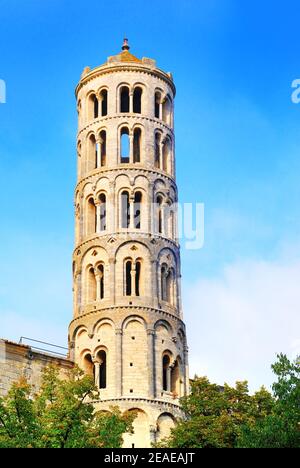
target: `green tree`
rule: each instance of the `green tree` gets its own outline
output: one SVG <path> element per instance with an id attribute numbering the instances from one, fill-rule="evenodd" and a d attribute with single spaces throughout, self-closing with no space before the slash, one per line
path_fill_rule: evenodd
<path id="1" fill-rule="evenodd" d="M 122 446 L 123 433 L 132 431 L 132 424 L 135 413 L 122 414 L 118 408 L 113 407 L 107 412 L 95 412 L 92 401 L 98 397 L 97 390 L 91 377 L 85 375 L 77 368 L 71 371 L 68 379 L 60 380 L 58 368 L 53 367 L 47 367 L 43 374 L 41 390 L 34 396 L 32 387 L 23 379 L 13 385 L 6 397 L 0 399 L 0 447 L 15 448 L 116 448 Z"/>
<path id="2" fill-rule="evenodd" d="M 277 377 L 277 381 L 273 385 L 273 390 L 275 398 L 275 403 L 273 406 L 271 414 L 267 414 L 266 417 L 256 421 L 254 425 L 249 425 L 244 427 L 239 440 L 239 447 L 260 448 L 300 448 L 300 362 L 299 358 L 294 362 L 290 362 L 286 355 L 281 354 L 277 356 L 277 362 L 272 365 L 273 372 Z"/>
<path id="3" fill-rule="evenodd" d="M 237 382 L 234 388 L 226 384 L 222 387 L 210 383 L 206 377 L 196 378 L 191 384 L 191 394 L 181 399 L 182 408 L 186 415 L 186 419 L 180 421 L 172 431 L 170 438 L 163 441 L 158 445 L 163 447 L 194 448 L 233 448 L 237 446 L 237 442 L 243 426 L 256 423 L 254 422 L 270 413 L 273 407 L 274 401 L 270 393 L 264 388 L 263 388 L 253 396 L 249 395 L 247 382 Z"/>

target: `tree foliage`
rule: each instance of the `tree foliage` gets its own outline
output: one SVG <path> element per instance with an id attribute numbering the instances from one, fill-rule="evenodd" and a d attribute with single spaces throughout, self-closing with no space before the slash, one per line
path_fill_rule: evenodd
<path id="1" fill-rule="evenodd" d="M 58 368 L 50 366 L 44 370 L 41 390 L 34 396 L 32 388 L 24 378 L 14 384 L 6 397 L 0 399 L 0 448 L 102 448 L 121 447 L 124 433 L 132 431 L 132 424 L 135 414 L 122 414 L 118 408 L 112 406 L 111 411 L 96 413 L 92 401 L 98 397 L 97 390 L 91 377 L 85 375 L 77 368 L 71 371 L 68 379 L 60 380 Z"/>
<path id="2" fill-rule="evenodd" d="M 244 427 L 239 442 L 239 447 L 262 448 L 300 448 L 300 358 L 294 362 L 290 362 L 286 355 L 280 354 L 276 363 L 272 365 L 273 372 L 277 376 L 277 380 L 273 385 L 273 389 L 275 400 L 272 412 L 264 418 L 258 421 L 253 425 Z"/>
<path id="3" fill-rule="evenodd" d="M 196 378 L 191 384 L 191 394 L 181 399 L 182 407 L 187 418 L 180 420 L 171 433 L 171 437 L 159 443 L 160 447 L 183 448 L 223 448 L 300 447 L 300 375 L 299 360 L 294 363 L 290 362 L 286 356 L 279 355 L 277 361 L 272 367 L 273 371 L 277 377 L 277 381 L 273 386 L 273 395 L 263 387 L 253 395 L 249 394 L 247 382 L 237 382 L 234 388 L 226 384 L 222 387 L 210 383 L 206 377 Z"/>

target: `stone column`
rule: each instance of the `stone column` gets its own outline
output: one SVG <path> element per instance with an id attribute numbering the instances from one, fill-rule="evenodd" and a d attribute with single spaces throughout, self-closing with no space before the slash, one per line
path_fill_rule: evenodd
<path id="1" fill-rule="evenodd" d="M 136 265 L 133 261 L 131 272 L 131 294 L 132 296 L 136 296 L 137 291 L 136 290 Z"/>
<path id="2" fill-rule="evenodd" d="M 171 374 L 172 368 L 170 365 L 167 369 L 166 378 L 167 376 L 167 392 L 171 392 Z"/>
<path id="3" fill-rule="evenodd" d="M 109 219 L 109 224 L 107 223 L 107 229 L 111 232 L 115 232 L 117 223 L 117 217 L 118 215 L 117 210 L 117 206 L 118 206 L 115 199 L 115 182 L 114 180 L 109 182 L 109 189 L 108 202 L 106 208 L 106 217 L 108 222 Z"/>
<path id="4" fill-rule="evenodd" d="M 96 167 L 99 168 L 101 167 L 101 141 L 102 140 L 98 139 L 96 141 Z"/>
<path id="5" fill-rule="evenodd" d="M 116 272 L 115 274 L 115 269 L 116 261 L 114 257 L 112 258 L 110 258 L 109 261 L 110 269 L 109 267 L 110 273 L 110 296 L 112 304 L 115 304 L 116 300 L 115 280 Z"/>
<path id="6" fill-rule="evenodd" d="M 154 222 L 155 220 L 155 207 L 153 201 L 153 188 L 154 186 L 153 182 L 149 182 L 148 187 L 148 213 L 147 211 L 148 219 L 148 232 L 152 234 L 153 233 L 155 232 Z"/>
<path id="7" fill-rule="evenodd" d="M 97 302 L 100 301 L 101 297 L 101 273 L 99 272 L 95 272 L 96 284 L 96 300 Z"/>
<path id="8" fill-rule="evenodd" d="M 94 371 L 95 377 L 94 375 L 95 379 L 95 385 L 98 389 L 99 388 L 100 378 L 100 363 L 96 360 L 92 362 L 94 363 L 94 367 L 95 373 Z"/>
<path id="9" fill-rule="evenodd" d="M 149 388 L 148 390 L 149 398 L 153 399 L 156 395 L 156 389 L 155 356 L 155 330 L 153 329 L 147 329 L 147 340 L 148 362 L 148 380 Z"/>
<path id="10" fill-rule="evenodd" d="M 129 137 L 129 144 L 130 148 L 129 157 L 129 163 L 132 164 L 133 164 L 133 134 L 134 133 L 130 132 Z"/>
<path id="11" fill-rule="evenodd" d="M 133 91 L 130 91 L 129 96 L 129 112 L 132 113 L 133 113 Z"/>
<path id="12" fill-rule="evenodd" d="M 115 373 L 116 393 L 116 397 L 118 398 L 122 396 L 122 336 L 123 334 L 122 329 L 117 329 L 115 330 L 116 342 L 116 358 L 115 369 L 116 375 Z"/>
<path id="13" fill-rule="evenodd" d="M 129 227 L 130 229 L 134 229 L 134 194 L 132 194 L 131 196 L 130 194 L 129 201 L 130 219 Z"/>
<path id="14" fill-rule="evenodd" d="M 95 200 L 96 214 L 96 232 L 97 234 L 100 233 L 100 215 L 100 202 L 99 200 Z"/>
<path id="15" fill-rule="evenodd" d="M 162 170 L 163 170 L 163 150 L 164 142 L 161 137 L 161 140 L 159 144 L 159 169 Z"/>
<path id="16" fill-rule="evenodd" d="M 188 355 L 188 348 L 185 344 L 184 349 L 184 386 L 185 394 L 186 396 L 189 392 L 189 374 Z"/>
<path id="17" fill-rule="evenodd" d="M 81 280 L 82 276 L 82 271 L 78 269 L 77 273 L 75 281 L 76 281 L 76 310 L 78 314 L 80 314 L 82 303 L 82 291 L 83 285 Z"/>
<path id="18" fill-rule="evenodd" d="M 157 269 L 157 267 L 158 263 L 156 258 L 152 258 L 151 261 L 151 274 L 152 294 L 152 303 L 153 307 L 157 307 L 158 305 L 159 298 L 158 297 L 158 281 L 159 273 Z"/>

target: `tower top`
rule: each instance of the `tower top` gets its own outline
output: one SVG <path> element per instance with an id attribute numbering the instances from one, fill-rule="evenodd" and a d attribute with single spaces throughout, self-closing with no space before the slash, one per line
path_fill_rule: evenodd
<path id="1" fill-rule="evenodd" d="M 125 35 L 121 49 L 117 55 L 109 56 L 106 62 L 95 68 L 85 67 L 81 75 L 80 81 L 76 88 L 76 95 L 81 87 L 92 78 L 98 76 L 103 73 L 112 72 L 118 70 L 124 70 L 130 68 L 131 70 L 140 71 L 153 74 L 158 75 L 172 87 L 175 96 L 176 91 L 171 72 L 167 73 L 157 67 L 155 60 L 145 57 L 139 58 L 131 53 L 128 39 Z"/>
<path id="2" fill-rule="evenodd" d="M 125 37 L 123 41 L 122 49 L 123 51 L 127 51 L 131 48 L 130 47 L 128 43 L 128 39 Z"/>

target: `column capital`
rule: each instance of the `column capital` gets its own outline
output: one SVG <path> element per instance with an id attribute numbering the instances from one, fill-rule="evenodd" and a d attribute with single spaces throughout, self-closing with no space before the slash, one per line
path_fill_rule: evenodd
<path id="1" fill-rule="evenodd" d="M 150 328 L 148 329 L 147 330 L 147 335 L 150 336 L 152 335 L 153 337 L 155 334 L 155 330 Z"/>
<path id="2" fill-rule="evenodd" d="M 123 335 L 123 330 L 120 328 L 116 328 L 115 330 L 115 334 L 118 335 Z"/>

